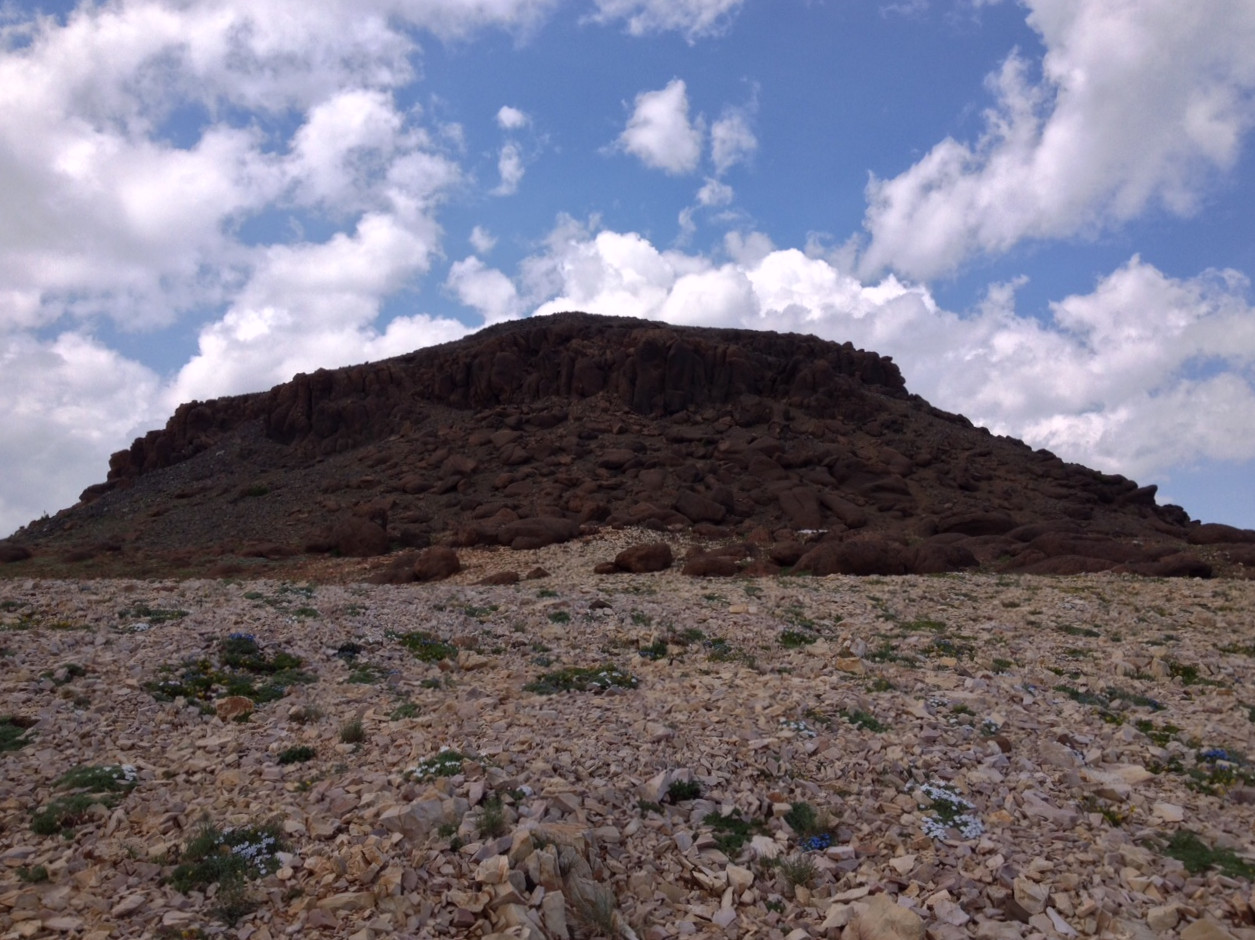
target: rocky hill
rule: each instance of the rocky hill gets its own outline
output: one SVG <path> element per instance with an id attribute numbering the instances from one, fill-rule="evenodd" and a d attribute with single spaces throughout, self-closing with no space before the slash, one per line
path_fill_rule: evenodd
<path id="1" fill-rule="evenodd" d="M 589 535 L 601 527 L 639 526 L 706 539 L 720 549 L 688 561 L 692 574 L 768 574 L 786 567 L 822 573 L 883 574 L 930 573 L 976 567 L 1036 573 L 1078 573 L 1114 569 L 1165 576 L 1242 573 L 1255 564 L 1255 532 L 1193 522 L 1180 507 L 1156 505 L 1154 487 L 1090 470 L 980 428 L 909 393 L 898 367 L 887 357 L 807 336 L 689 327 L 573 313 L 502 324 L 456 342 L 385 361 L 299 376 L 266 392 L 182 405 L 167 423 L 111 457 L 107 480 L 84 491 L 80 504 L 25 528 L 0 547 L 10 572 L 85 574 L 263 570 L 308 563 L 311 555 L 369 557 L 432 545 L 532 548 Z"/>

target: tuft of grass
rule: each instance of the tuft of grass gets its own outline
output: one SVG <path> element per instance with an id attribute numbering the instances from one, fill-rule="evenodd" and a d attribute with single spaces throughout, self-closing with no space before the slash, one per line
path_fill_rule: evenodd
<path id="1" fill-rule="evenodd" d="M 377 684 L 386 674 L 384 669 L 372 663 L 361 662 L 356 664 L 351 670 L 347 679 L 350 684 Z"/>
<path id="2" fill-rule="evenodd" d="M 617 899 L 610 888 L 601 884 L 589 885 L 589 890 L 575 893 L 572 900 L 576 919 L 596 936 L 614 937 L 619 934 L 618 926 Z"/>
<path id="3" fill-rule="evenodd" d="M 1180 679 L 1184 686 L 1204 685 L 1213 686 L 1221 685 L 1220 683 L 1202 676 L 1198 665 L 1182 663 L 1175 660 L 1166 660 L 1165 664 L 1171 677 Z"/>
<path id="4" fill-rule="evenodd" d="M 556 611 L 548 615 L 548 620 L 555 624 L 568 624 L 571 619 L 570 613 L 567 611 Z"/>
<path id="5" fill-rule="evenodd" d="M 1101 632 L 1091 628 L 1079 627 L 1071 625 L 1060 625 L 1056 628 L 1061 632 L 1071 636 L 1080 636 L 1092 638 L 1098 638 L 1102 636 Z"/>
<path id="6" fill-rule="evenodd" d="M 670 802 L 675 803 L 698 799 L 702 793 L 702 788 L 700 782 L 695 780 L 675 780 L 669 785 L 666 796 Z"/>
<path id="7" fill-rule="evenodd" d="M 419 660 L 428 663 L 435 663 L 441 660 L 456 657 L 457 653 L 457 648 L 426 631 L 414 631 L 396 636 L 399 642 Z"/>
<path id="8" fill-rule="evenodd" d="M 135 768 L 127 765 L 86 766 L 73 768 L 61 776 L 54 785 L 56 789 L 68 792 L 32 815 L 31 828 L 38 835 L 72 834 L 73 830 L 96 817 L 95 807 L 113 808 L 137 783 Z"/>
<path id="9" fill-rule="evenodd" d="M 160 671 L 163 678 L 145 683 L 144 688 L 160 701 L 172 701 L 181 697 L 207 708 L 207 703 L 222 696 L 244 696 L 259 704 L 275 701 L 283 697 L 291 685 L 316 681 L 315 675 L 300 669 L 303 660 L 281 649 L 268 656 L 251 634 L 233 633 L 217 643 L 216 660 L 207 657 L 186 660 L 178 666 L 163 666 Z"/>
<path id="10" fill-rule="evenodd" d="M 360 744 L 366 740 L 366 733 L 362 722 L 360 718 L 355 718 L 342 724 L 339 730 L 339 737 L 342 743 L 351 744 Z"/>
<path id="11" fill-rule="evenodd" d="M 69 835 L 76 828 L 92 819 L 95 815 L 91 809 L 97 805 L 107 806 L 108 797 L 102 797 L 94 794 L 80 793 L 56 799 L 32 816 L 31 828 L 34 833 L 45 836 L 60 834 Z"/>
<path id="12" fill-rule="evenodd" d="M 442 748 L 436 755 L 424 759 L 408 772 L 418 779 L 454 776 L 461 773 L 464 762 L 471 759 L 469 756 L 448 748 Z"/>
<path id="13" fill-rule="evenodd" d="M 28 730 L 35 724 L 36 720 L 11 715 L 0 718 L 0 753 L 18 750 L 30 743 L 31 738 L 27 734 Z"/>
<path id="14" fill-rule="evenodd" d="M 861 709 L 849 711 L 843 709 L 838 711 L 848 722 L 861 729 L 876 733 L 884 732 L 888 726 L 879 721 L 875 716 Z"/>
<path id="15" fill-rule="evenodd" d="M 739 809 L 733 809 L 728 815 L 722 815 L 717 812 L 708 813 L 701 822 L 711 829 L 718 847 L 730 858 L 734 858 L 748 841 L 756 834 L 765 831 L 761 821 L 744 818 Z"/>
<path id="16" fill-rule="evenodd" d="M 280 825 L 275 822 L 223 830 L 206 819 L 179 855 L 179 863 L 170 875 L 170 884 L 182 894 L 216 885 L 216 914 L 230 926 L 257 908 L 258 903 L 248 892 L 248 882 L 272 873 L 279 868 L 277 853 L 285 849 Z"/>
<path id="17" fill-rule="evenodd" d="M 757 663 L 755 657 L 749 653 L 734 647 L 722 638 L 714 637 L 703 641 L 708 651 L 707 659 L 711 662 L 725 662 L 740 663 L 752 669 L 756 668 Z"/>
<path id="18" fill-rule="evenodd" d="M 895 663 L 910 667 L 918 666 L 918 659 L 911 655 L 898 652 L 892 641 L 886 639 L 875 649 L 868 652 L 865 658 L 869 661 L 877 663 Z"/>
<path id="19" fill-rule="evenodd" d="M 778 636 L 778 644 L 787 649 L 797 649 L 815 643 L 817 638 L 811 634 L 793 630 L 784 630 Z"/>
<path id="20" fill-rule="evenodd" d="M 1212 848 L 1196 833 L 1187 829 L 1181 829 L 1176 831 L 1162 847 L 1165 854 L 1181 862 L 1190 874 L 1198 874 L 1215 867 L 1230 877 L 1255 880 L 1255 866 L 1238 857 L 1232 849 Z"/>
<path id="21" fill-rule="evenodd" d="M 487 839 L 499 838 L 509 832 L 501 797 L 495 794 L 483 801 L 477 821 L 478 832 L 481 837 Z"/>
<path id="22" fill-rule="evenodd" d="M 596 667 L 569 667 L 544 674 L 524 686 L 523 690 L 544 695 L 572 691 L 604 691 L 612 687 L 625 688 L 636 688 L 639 680 L 613 663 Z"/>
<path id="23" fill-rule="evenodd" d="M 948 628 L 947 624 L 942 621 L 925 618 L 920 618 L 911 621 L 901 622 L 899 625 L 902 630 L 912 632 L 925 632 L 944 633 Z"/>
<path id="24" fill-rule="evenodd" d="M 16 873 L 19 880 L 26 883 L 33 884 L 37 884 L 49 881 L 49 873 L 46 867 L 42 865 L 38 865 L 31 867 L 23 865 L 18 868 Z"/>
<path id="25" fill-rule="evenodd" d="M 415 718 L 420 714 L 418 706 L 414 702 L 406 701 L 397 706 L 390 714 L 389 718 L 394 721 L 404 719 Z"/>
<path id="26" fill-rule="evenodd" d="M 778 869 L 785 880 L 791 887 L 808 887 L 813 883 L 818 870 L 813 858 L 809 855 L 803 853 L 779 860 Z"/>
<path id="27" fill-rule="evenodd" d="M 277 756 L 277 760 L 280 765 L 287 765 L 298 763 L 306 762 L 313 759 L 316 755 L 316 750 L 313 746 L 303 745 L 288 748 L 280 752 Z"/>
<path id="28" fill-rule="evenodd" d="M 176 609 L 154 608 L 145 603 L 140 603 L 118 612 L 119 620 L 133 620 L 144 621 L 150 624 L 155 624 L 178 620 L 188 616 L 188 610 Z"/>
<path id="29" fill-rule="evenodd" d="M 810 803 L 803 801 L 792 802 L 790 811 L 784 816 L 784 820 L 799 837 L 806 837 L 824 831 L 825 827 L 820 824 L 820 817 L 818 812 Z"/>
<path id="30" fill-rule="evenodd" d="M 666 658 L 669 652 L 669 648 L 666 640 L 661 638 L 656 640 L 648 646 L 638 649 L 638 654 L 643 658 L 652 661 L 658 661 Z"/>

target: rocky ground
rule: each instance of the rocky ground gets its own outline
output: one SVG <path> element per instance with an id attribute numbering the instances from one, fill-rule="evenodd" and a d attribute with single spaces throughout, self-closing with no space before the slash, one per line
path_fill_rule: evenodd
<path id="1" fill-rule="evenodd" d="M 571 936 L 829 938 L 1254 937 L 1255 715 L 1255 583 L 1232 580 L 1152 580 L 1108 573 L 1062 578 L 985 574 L 890 578 L 698 579 L 672 571 L 594 576 L 592 566 L 657 533 L 619 532 L 530 552 L 463 551 L 463 572 L 442 583 L 387 586 L 266 581 L 0 580 L 0 937 L 182 938 Z M 505 567 L 547 575 L 493 588 L 473 583 Z"/>

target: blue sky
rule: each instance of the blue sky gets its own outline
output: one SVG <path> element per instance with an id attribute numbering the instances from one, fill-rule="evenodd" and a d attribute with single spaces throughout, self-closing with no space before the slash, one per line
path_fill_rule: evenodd
<path id="1" fill-rule="evenodd" d="M 1059 0 L 335 0 L 312 5 L 286 0 L 118 0 L 91 5 L 11 3 L 0 8 L 0 534 L 73 503 L 82 488 L 105 477 L 108 455 L 164 420 L 179 402 L 265 389 L 299 372 L 381 358 L 464 335 L 490 322 L 571 308 L 711 325 L 809 332 L 894 356 L 913 390 L 941 407 L 1075 461 L 1153 484 L 1197 518 L 1255 527 L 1255 315 L 1249 278 L 1255 271 L 1255 7 L 1247 0 L 1154 0 L 1093 5 Z"/>

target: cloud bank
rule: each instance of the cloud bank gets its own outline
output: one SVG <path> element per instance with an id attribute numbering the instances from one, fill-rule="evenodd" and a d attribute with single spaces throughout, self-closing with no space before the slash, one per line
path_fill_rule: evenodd
<path id="1" fill-rule="evenodd" d="M 475 169 L 466 131 L 436 93 L 416 102 L 428 36 L 467 42 L 484 30 L 503 30 L 522 43 L 570 0 L 330 0 L 313 6 L 280 0 L 167 3 L 156 0 L 115 0 L 56 17 L 0 19 L 0 299 L 0 396 L 7 408 L 0 448 L 0 533 L 72 502 L 83 486 L 100 479 L 108 454 L 188 400 L 262 389 L 304 371 L 375 359 L 463 336 L 475 325 L 564 309 L 650 317 L 680 323 L 807 331 L 895 356 L 913 389 L 938 405 L 1081 462 L 1143 479 L 1204 460 L 1255 460 L 1255 316 L 1245 275 L 1228 269 L 1170 275 L 1136 255 L 1036 318 L 1016 310 L 1017 278 L 990 286 L 974 310 L 945 311 L 928 282 L 1026 242 L 1094 237 L 1146 216 L 1182 217 L 1205 209 L 1241 156 L 1255 120 L 1255 8 L 1243 0 L 1080 4 L 1067 0 L 1023 0 L 1045 55 L 1009 50 L 986 84 L 990 103 L 972 140 L 942 139 L 903 171 L 870 178 L 862 233 L 839 252 L 778 247 L 739 209 L 731 175 L 758 173 L 775 141 L 758 137 L 757 101 L 694 115 L 685 77 L 638 93 L 613 147 L 646 168 L 695 183 L 690 205 L 679 209 L 681 243 L 691 244 L 701 219 L 728 229 L 721 245 L 691 251 L 565 217 L 509 271 L 485 262 L 498 243 L 497 223 L 468 225 L 469 257 L 446 245 L 447 205 L 517 205 L 528 189 L 530 169 L 550 153 L 537 105 L 498 105 L 484 113 L 495 139 L 480 152 L 493 169 Z M 719 38 L 735 24 L 744 0 L 588 0 L 582 20 L 646 37 L 669 31 L 692 43 Z M 161 372 L 120 352 L 121 342 L 175 326 L 195 339 L 195 350 Z M 384 310 L 429 280 L 462 313 Z"/>
<path id="2" fill-rule="evenodd" d="M 1203 0 L 1185 5 L 1171 0 L 1139 0 L 1135 3 L 1075 3 L 1062 0 L 1026 0 L 1029 21 L 1048 50 L 1039 64 L 1014 51 L 987 81 L 996 103 L 985 112 L 983 134 L 972 144 L 946 138 L 906 171 L 890 179 L 873 178 L 867 188 L 868 208 L 864 225 L 870 237 L 860 268 L 865 277 L 887 269 L 924 280 L 953 272 L 976 254 L 1001 254 L 1023 240 L 1091 236 L 1153 210 L 1186 216 L 1196 210 L 1218 174 L 1235 166 L 1242 140 L 1255 121 L 1255 5 L 1239 0 Z"/>

